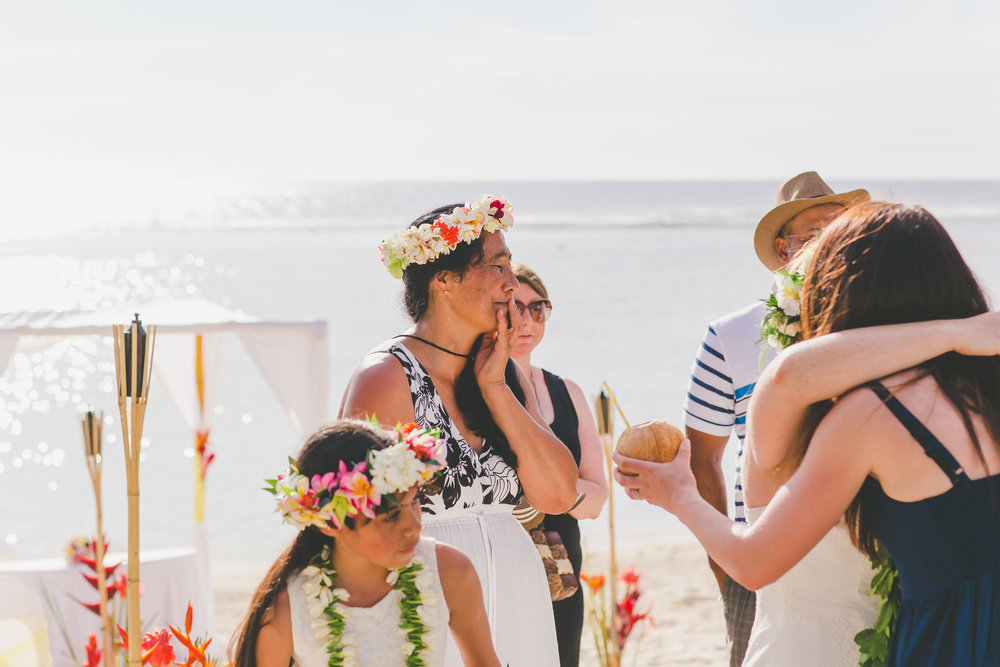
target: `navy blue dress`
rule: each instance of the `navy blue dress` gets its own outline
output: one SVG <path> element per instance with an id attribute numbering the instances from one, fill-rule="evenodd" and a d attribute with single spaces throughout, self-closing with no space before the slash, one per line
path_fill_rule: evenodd
<path id="1" fill-rule="evenodd" d="M 584 617 L 584 601 L 582 587 L 569 597 L 552 603 L 556 628 L 561 667 L 578 667 L 580 658 L 580 647 Z M 568 448 L 579 467 L 581 457 L 581 444 L 579 440 L 579 418 L 565 383 L 559 376 L 543 369 L 543 377 L 551 399 L 554 411 L 554 420 L 550 425 L 553 432 Z M 554 530 L 558 532 L 566 549 L 576 577 L 579 582 L 582 563 L 581 535 L 577 519 L 568 514 L 546 515 L 543 523 L 545 530 Z"/>
<path id="2" fill-rule="evenodd" d="M 914 502 L 899 502 L 887 496 L 876 479 L 868 477 L 862 490 L 864 505 L 872 518 L 875 535 L 889 551 L 899 571 L 902 600 L 897 626 L 890 640 L 889 666 L 946 666 L 1000 665 L 1000 482 L 1000 475 L 970 480 L 950 452 L 879 382 L 869 385 L 921 445 L 929 457 L 949 476 L 953 488 L 942 494 Z"/>

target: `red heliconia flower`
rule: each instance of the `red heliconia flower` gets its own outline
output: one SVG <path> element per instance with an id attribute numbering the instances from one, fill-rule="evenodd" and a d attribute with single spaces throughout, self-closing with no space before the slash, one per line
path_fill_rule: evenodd
<path id="1" fill-rule="evenodd" d="M 101 663 L 102 651 L 98 646 L 96 637 L 93 633 L 89 635 L 89 642 L 85 645 L 86 655 L 86 662 L 82 663 L 82 667 L 100 667 Z"/>
<path id="2" fill-rule="evenodd" d="M 620 580 L 628 586 L 633 586 L 637 585 L 641 574 L 634 571 L 634 566 L 630 566 L 627 570 L 622 570 L 620 573 Z"/>
<path id="3" fill-rule="evenodd" d="M 631 590 L 620 603 L 616 604 L 615 609 L 618 622 L 618 641 L 620 649 L 624 647 L 626 641 L 637 623 L 650 617 L 648 611 L 641 614 L 636 613 L 636 604 L 640 596 L 638 588 Z"/>
<path id="4" fill-rule="evenodd" d="M 172 667 L 175 656 L 174 648 L 171 642 L 171 634 L 163 629 L 146 634 L 142 640 L 143 663 L 155 667 Z"/>
<path id="5" fill-rule="evenodd" d="M 151 632 L 142 637 L 140 657 L 143 665 L 149 665 L 153 667 L 172 667 L 175 656 L 174 649 L 172 645 L 170 633 L 162 629 L 157 631 Z M 115 625 L 121 638 L 120 647 L 127 653 L 129 648 L 127 631 L 119 625 Z"/>
<path id="6" fill-rule="evenodd" d="M 75 598 L 73 598 L 75 601 L 96 615 L 100 616 L 101 612 L 99 603 L 87 603 Z"/>

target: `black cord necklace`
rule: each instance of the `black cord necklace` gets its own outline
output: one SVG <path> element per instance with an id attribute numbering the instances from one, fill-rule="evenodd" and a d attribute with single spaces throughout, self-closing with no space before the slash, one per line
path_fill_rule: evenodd
<path id="1" fill-rule="evenodd" d="M 407 334 L 399 334 L 401 335 L 394 336 L 393 339 L 406 338 L 411 338 L 424 343 L 436 349 L 457 357 L 464 358 L 469 358 L 471 354 L 461 354 L 443 347 L 423 338 L 415 335 Z"/>

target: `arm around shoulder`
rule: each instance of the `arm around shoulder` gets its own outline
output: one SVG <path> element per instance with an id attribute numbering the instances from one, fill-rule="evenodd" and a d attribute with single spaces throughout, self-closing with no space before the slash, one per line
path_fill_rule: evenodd
<path id="1" fill-rule="evenodd" d="M 472 563 L 461 551 L 447 544 L 439 543 L 435 547 L 441 583 L 449 613 L 449 628 L 461 654 L 464 664 L 477 667 L 499 667 L 500 663 L 495 652 L 489 629 L 489 623 L 484 604 L 480 580 Z"/>

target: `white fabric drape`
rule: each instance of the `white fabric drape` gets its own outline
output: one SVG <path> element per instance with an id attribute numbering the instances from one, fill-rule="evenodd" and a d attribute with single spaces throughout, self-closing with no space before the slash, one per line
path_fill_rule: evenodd
<path id="1" fill-rule="evenodd" d="M 0 374 L 4 373 L 16 346 L 20 336 L 16 334 L 5 334 L 0 336 Z"/>
<path id="2" fill-rule="evenodd" d="M 325 322 L 316 322 L 309 326 L 298 327 L 293 332 L 286 329 L 270 328 L 264 325 L 249 329 L 241 329 L 236 332 L 250 356 L 266 379 L 289 416 L 293 426 L 300 437 L 304 438 L 327 420 L 328 372 L 327 328 Z"/>
<path id="3" fill-rule="evenodd" d="M 222 332 L 202 334 L 202 348 L 204 403 L 204 415 L 199 409 L 195 367 L 195 356 L 196 334 L 157 336 L 154 357 L 154 376 L 170 397 L 185 423 L 193 432 L 210 427 L 219 383 Z"/>

